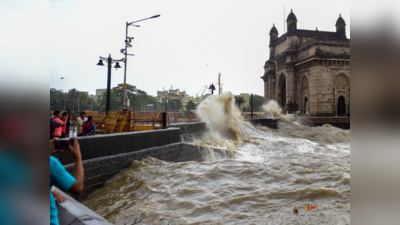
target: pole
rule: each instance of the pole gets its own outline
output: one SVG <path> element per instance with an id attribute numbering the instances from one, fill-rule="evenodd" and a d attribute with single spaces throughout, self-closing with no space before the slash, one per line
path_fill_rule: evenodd
<path id="1" fill-rule="evenodd" d="M 165 130 L 167 127 L 167 114 L 168 113 L 164 112 L 162 114 L 162 122 L 163 124 L 162 126 Z"/>
<path id="2" fill-rule="evenodd" d="M 106 108 L 106 116 L 110 108 L 111 90 L 110 91 L 111 85 L 111 74 L 112 62 L 111 55 L 109 55 L 108 60 L 108 70 L 107 87 L 107 91 Z"/>
<path id="3" fill-rule="evenodd" d="M 250 105 L 251 103 L 251 119 L 253 119 L 253 94 L 251 94 Z"/>
<path id="4" fill-rule="evenodd" d="M 76 94 L 76 102 L 78 107 L 77 111 L 79 112 L 80 111 L 79 108 L 79 91 L 77 91 Z"/>
<path id="5" fill-rule="evenodd" d="M 126 79 L 127 63 L 127 49 L 128 27 L 129 25 L 127 21 L 126 24 L 126 31 L 125 46 L 125 50 L 124 54 L 125 54 L 124 76 L 124 83 L 126 86 Z M 124 89 L 123 94 L 123 109 L 126 109 L 127 108 L 126 101 L 126 87 L 122 88 Z"/>
<path id="6" fill-rule="evenodd" d="M 220 95 L 222 91 L 221 88 L 221 82 L 220 77 L 221 79 L 221 73 L 219 73 L 218 81 L 219 83 L 218 82 L 219 86 L 219 93 Z"/>
<path id="7" fill-rule="evenodd" d="M 68 114 L 67 120 L 66 123 L 67 121 L 66 130 L 66 137 L 69 137 L 70 125 L 70 118 L 71 112 L 68 108 L 67 112 Z"/>
<path id="8" fill-rule="evenodd" d="M 284 24 L 283 22 L 284 26 L 284 35 L 286 31 L 285 30 L 286 26 L 285 25 L 285 5 L 284 8 Z"/>

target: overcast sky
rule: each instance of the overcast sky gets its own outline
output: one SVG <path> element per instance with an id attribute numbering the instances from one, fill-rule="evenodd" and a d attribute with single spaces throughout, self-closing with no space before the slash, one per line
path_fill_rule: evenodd
<path id="1" fill-rule="evenodd" d="M 222 75 L 223 91 L 230 91 L 235 94 L 248 93 L 263 95 L 263 82 L 260 78 L 264 72 L 263 66 L 269 55 L 269 32 L 274 22 L 281 36 L 286 24 L 284 16 L 284 5 L 286 9 L 286 17 L 292 8 L 298 20 L 298 29 L 307 29 L 325 31 L 335 31 L 335 24 L 340 12 L 346 23 L 347 38 L 350 38 L 350 1 L 336 1 L 326 4 L 328 1 L 308 1 L 224 0 L 116 0 L 112 1 L 100 0 L 50 0 L 50 87 L 67 91 L 73 88 L 95 94 L 95 90 L 107 87 L 107 67 L 96 66 L 100 56 L 107 57 L 109 53 L 115 59 L 124 58 L 119 49 L 124 48 L 125 30 L 125 23 L 134 21 L 160 14 L 160 17 L 138 23 L 141 27 L 129 27 L 127 36 L 133 36 L 132 46 L 127 52 L 136 56 L 128 56 L 127 73 L 127 83 L 134 85 L 152 95 L 156 95 L 157 90 L 176 88 L 187 91 L 188 95 L 194 95 L 205 85 L 216 84 L 218 80 L 218 72 Z M 112 69 L 112 87 L 124 82 L 124 69 Z"/>

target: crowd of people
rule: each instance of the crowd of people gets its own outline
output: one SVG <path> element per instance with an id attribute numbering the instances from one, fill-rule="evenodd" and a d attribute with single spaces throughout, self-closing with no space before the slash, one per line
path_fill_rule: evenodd
<path id="1" fill-rule="evenodd" d="M 68 113 L 63 111 L 62 115 L 60 110 L 55 110 L 52 115 L 51 113 L 50 116 L 50 139 L 53 139 L 55 137 L 61 138 L 65 138 L 66 136 L 66 129 L 67 125 Z M 81 112 L 79 117 L 77 119 L 77 136 L 85 136 L 92 135 L 96 132 L 96 128 L 93 122 L 93 117 L 89 115 L 86 119 L 85 117 L 86 113 L 85 112 Z"/>

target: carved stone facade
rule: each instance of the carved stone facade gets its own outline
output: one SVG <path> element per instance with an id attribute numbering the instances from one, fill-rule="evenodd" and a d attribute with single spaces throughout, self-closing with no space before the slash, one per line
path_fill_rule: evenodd
<path id="1" fill-rule="evenodd" d="M 286 111 L 290 111 L 297 110 L 304 114 L 308 114 L 316 116 L 324 116 L 343 115 L 350 114 L 350 40 L 346 36 L 345 28 L 346 24 L 340 14 L 336 22 L 336 32 L 330 32 L 314 30 L 303 30 L 297 29 L 297 17 L 291 12 L 287 19 L 288 32 L 279 37 L 277 29 L 274 25 L 270 32 L 270 58 L 266 62 L 264 67 L 265 71 L 263 78 L 265 101 L 276 100 L 281 107 Z"/>

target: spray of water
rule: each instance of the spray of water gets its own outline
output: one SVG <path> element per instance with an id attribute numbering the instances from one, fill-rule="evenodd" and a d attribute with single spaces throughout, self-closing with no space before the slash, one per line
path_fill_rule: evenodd
<path id="1" fill-rule="evenodd" d="M 285 115 L 281 114 L 282 110 L 278 104 L 275 100 L 270 100 L 266 103 L 268 104 L 263 105 L 264 112 L 269 113 L 270 113 L 272 118 L 273 118 L 273 115 L 275 115 L 279 117 L 285 117 L 283 116 Z"/>
<path id="2" fill-rule="evenodd" d="M 240 127 L 246 125 L 251 125 L 243 121 L 240 110 L 234 105 L 234 97 L 232 93 L 229 92 L 218 95 L 211 95 L 201 102 L 196 111 L 199 117 L 205 123 L 209 131 L 203 135 L 203 141 L 199 145 L 207 147 L 210 146 L 224 148 L 231 150 L 235 149 L 236 146 L 240 146 L 242 143 L 241 137 L 242 133 Z"/>
<path id="3" fill-rule="evenodd" d="M 285 115 L 281 113 L 283 110 L 281 108 L 275 100 L 269 100 L 263 107 L 265 113 L 270 113 L 272 118 L 274 118 L 273 115 L 275 115 L 281 119 L 281 120 L 285 122 L 290 123 L 297 126 L 301 126 L 299 123 L 290 121 Z"/>

